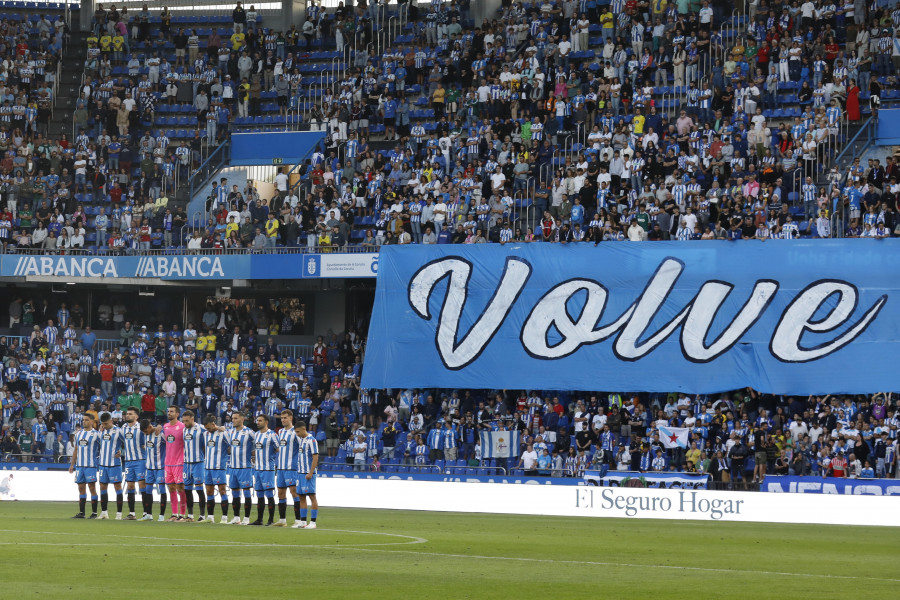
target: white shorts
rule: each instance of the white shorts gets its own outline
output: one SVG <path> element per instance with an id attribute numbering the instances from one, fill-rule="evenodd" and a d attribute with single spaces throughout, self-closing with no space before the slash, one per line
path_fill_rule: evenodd
<path id="1" fill-rule="evenodd" d="M 362 197 L 356 197 L 355 202 L 355 206 L 359 208 L 363 208 L 367 207 L 367 203 L 366 198 Z"/>

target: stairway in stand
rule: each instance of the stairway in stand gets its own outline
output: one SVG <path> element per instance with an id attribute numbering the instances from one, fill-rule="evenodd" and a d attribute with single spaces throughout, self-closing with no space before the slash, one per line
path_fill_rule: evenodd
<path id="1" fill-rule="evenodd" d="M 70 41 L 63 54 L 58 91 L 52 117 L 49 126 L 49 138 L 58 140 L 64 133 L 73 143 L 73 117 L 76 101 L 79 96 L 87 50 L 86 42 L 87 32 L 77 31 L 71 31 Z"/>

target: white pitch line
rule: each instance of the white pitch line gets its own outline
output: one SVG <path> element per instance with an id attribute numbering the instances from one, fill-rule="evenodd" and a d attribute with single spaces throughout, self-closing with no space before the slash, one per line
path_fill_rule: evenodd
<path id="1" fill-rule="evenodd" d="M 180 538 L 124 535 L 95 532 L 59 532 L 24 530 L 0 529 L 0 532 L 56 535 L 107 537 L 140 540 L 192 542 L 197 545 L 215 547 L 216 543 L 230 546 L 238 545 L 248 547 L 271 547 L 275 546 L 296 547 L 304 547 L 308 544 L 281 544 L 228 540 L 201 540 L 193 538 Z M 427 539 L 419 537 L 392 533 L 324 528 L 317 528 L 318 531 L 345 533 L 402 538 L 409 540 L 402 542 L 364 543 L 337 544 L 332 547 L 358 547 L 381 546 L 411 545 L 428 543 Z M 4 542 L 0 545 L 14 545 L 18 542 Z M 31 545 L 39 545 L 44 543 L 30 542 Z M 160 546 L 172 546 L 167 544 L 153 544 Z M 320 545 L 317 547 L 331 547 L 331 545 Z M 99 545 L 116 545 L 114 544 L 95 544 Z M 64 544 L 68 545 L 79 545 L 77 544 Z M 55 545 L 51 543 L 46 545 Z"/>
<path id="2" fill-rule="evenodd" d="M 131 544 L 118 542 L 100 543 L 68 543 L 36 542 L 0 542 L 0 546 L 39 546 L 92 547 L 135 547 Z M 140 547 L 161 548 L 186 547 L 218 548 L 235 547 L 247 548 L 249 544 L 236 542 L 225 544 L 143 544 Z M 274 544 L 261 544 L 260 546 L 268 547 L 271 546 L 285 546 Z M 286 547 L 295 547 L 293 544 Z"/>
<path id="3" fill-rule="evenodd" d="M 523 557 L 490 556 L 426 552 L 403 550 L 370 550 L 363 548 L 356 549 L 362 552 L 397 553 L 423 556 L 421 555 L 449 558 L 459 558 L 485 560 L 500 560 L 542 563 L 638 568 L 677 570 L 736 574 L 801 577 L 831 579 L 840 579 L 900 583 L 900 579 L 823 574 L 784 572 L 757 570 L 732 569 L 670 565 L 604 562 L 548 559 Z M 308 546 L 313 549 L 321 546 Z"/>

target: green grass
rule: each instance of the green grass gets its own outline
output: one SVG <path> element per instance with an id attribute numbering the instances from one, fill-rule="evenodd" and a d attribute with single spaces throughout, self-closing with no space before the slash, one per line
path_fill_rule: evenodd
<path id="1" fill-rule="evenodd" d="M 322 598 L 387 598 L 452 600 L 459 598 L 614 598 L 764 598 L 774 596 L 802 598 L 896 598 L 900 578 L 898 529 L 888 528 L 539 517 L 338 509 L 322 509 L 316 531 L 195 524 L 71 520 L 75 503 L 4 503 L 0 503 L 0 565 L 4 598 L 97 598 L 112 593 L 121 598 L 298 598 L 312 593 Z"/>

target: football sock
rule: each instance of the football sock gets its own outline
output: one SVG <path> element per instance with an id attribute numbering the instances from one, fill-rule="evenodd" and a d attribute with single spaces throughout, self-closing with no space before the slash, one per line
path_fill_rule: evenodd
<path id="1" fill-rule="evenodd" d="M 206 497 L 204 492 L 200 490 L 197 490 L 198 504 L 198 508 L 201 517 L 205 515 L 206 511 L 205 509 L 207 505 L 206 501 Z"/>
<path id="2" fill-rule="evenodd" d="M 108 507 L 108 494 L 105 492 L 101 492 L 100 497 L 100 503 L 101 511 L 107 511 Z"/>
<path id="3" fill-rule="evenodd" d="M 306 521 L 307 519 L 308 510 L 305 508 L 301 508 L 300 511 L 300 520 L 302 521 Z"/>
<path id="4" fill-rule="evenodd" d="M 97 513 L 97 510 L 98 498 L 96 495 L 92 495 L 91 498 L 92 509 L 92 513 Z"/>
<path id="5" fill-rule="evenodd" d="M 135 507 L 135 502 L 136 494 L 134 490 L 129 490 L 127 494 L 127 499 L 128 503 L 129 513 L 134 513 Z"/>
<path id="6" fill-rule="evenodd" d="M 235 494 L 232 499 L 233 509 L 233 515 L 236 517 L 240 517 L 241 503 L 241 499 L 239 495 Z"/>
<path id="7" fill-rule="evenodd" d="M 244 509 L 244 517 L 249 519 L 251 513 L 252 507 L 251 491 L 248 488 L 243 491 L 244 495 L 245 504 Z"/>
<path id="8" fill-rule="evenodd" d="M 296 520 L 300 520 L 300 500 L 299 496 L 295 496 L 293 499 L 293 505 L 295 517 Z"/>
<path id="9" fill-rule="evenodd" d="M 116 490 L 116 499 L 117 513 L 121 513 L 123 508 L 123 490 Z"/>
<path id="10" fill-rule="evenodd" d="M 278 508 L 279 513 L 279 517 L 282 521 L 286 518 L 286 509 L 287 507 L 286 502 L 286 498 L 284 499 L 279 499 Z"/>
<path id="11" fill-rule="evenodd" d="M 161 492 L 160 497 L 161 495 L 160 502 L 160 515 L 164 515 L 166 512 L 167 501 L 168 497 L 166 492 Z"/>
<path id="12" fill-rule="evenodd" d="M 86 496 L 85 494 L 81 494 L 80 496 L 79 494 L 79 513 L 82 514 L 85 512 L 86 500 Z"/>
<path id="13" fill-rule="evenodd" d="M 194 500 L 193 496 L 193 492 L 185 490 L 186 514 L 193 515 Z"/>
<path id="14" fill-rule="evenodd" d="M 317 517 L 318 509 L 311 509 L 310 514 L 311 512 L 311 521 L 314 522 L 316 521 Z"/>
<path id="15" fill-rule="evenodd" d="M 271 495 L 267 495 L 268 511 L 269 516 L 268 521 L 271 522 L 274 520 L 275 508 L 275 498 Z M 268 493 L 271 494 L 271 492 Z"/>

